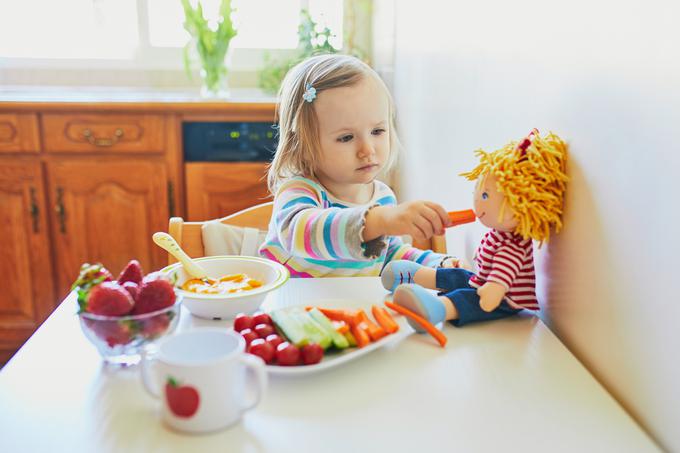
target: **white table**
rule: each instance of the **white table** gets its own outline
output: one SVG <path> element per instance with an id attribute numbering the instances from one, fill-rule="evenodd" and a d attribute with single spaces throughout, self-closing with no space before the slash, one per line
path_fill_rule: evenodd
<path id="1" fill-rule="evenodd" d="M 146 394 L 140 383 L 137 368 L 112 371 L 102 366 L 98 354 L 81 333 L 71 296 L 60 306 L 0 373 L 0 452 L 168 452 L 172 451 L 287 452 L 336 452 L 535 451 L 659 451 L 653 442 L 536 316 L 530 315 L 457 329 L 447 324 L 443 329 L 450 341 L 444 350 L 429 336 L 412 335 L 395 344 L 325 372 L 298 377 L 273 377 L 263 403 L 232 428 L 211 435 L 191 436 L 171 432 L 158 421 L 159 402 Z M 324 298 L 358 298 L 374 304 L 386 295 L 377 278 L 292 280 L 266 300 L 267 305 L 309 304 Z M 197 320 L 183 311 L 180 328 L 208 324 L 227 325 L 223 322 Z"/>

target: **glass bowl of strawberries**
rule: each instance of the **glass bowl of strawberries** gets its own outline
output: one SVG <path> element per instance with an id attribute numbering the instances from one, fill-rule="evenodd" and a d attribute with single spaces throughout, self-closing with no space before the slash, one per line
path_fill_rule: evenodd
<path id="1" fill-rule="evenodd" d="M 78 297 L 78 313 L 81 327 L 86 337 L 96 348 L 106 363 L 111 365 L 128 366 L 136 364 L 140 361 L 142 348 L 158 339 L 173 332 L 177 326 L 180 316 L 181 296 L 176 295 L 173 285 L 162 273 L 151 273 L 145 276 L 138 261 L 131 260 L 115 281 L 112 276 L 101 264 L 84 264 L 77 279 L 72 286 Z"/>

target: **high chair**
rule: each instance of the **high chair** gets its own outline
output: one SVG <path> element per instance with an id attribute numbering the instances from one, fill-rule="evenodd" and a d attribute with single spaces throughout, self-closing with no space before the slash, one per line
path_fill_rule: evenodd
<path id="1" fill-rule="evenodd" d="M 169 233 L 190 257 L 201 257 L 205 255 L 202 233 L 202 226 L 207 222 L 186 222 L 180 217 L 172 217 L 169 222 Z M 273 202 L 268 202 L 253 206 L 220 219 L 221 223 L 233 226 L 248 227 L 266 231 L 272 214 Z M 433 236 L 430 240 L 413 242 L 414 246 L 424 250 L 428 249 L 438 253 L 447 254 L 445 235 L 440 236 Z M 172 255 L 168 255 L 168 263 L 171 264 L 177 261 Z"/>
<path id="2" fill-rule="evenodd" d="M 423 250 L 431 250 L 436 253 L 445 254 L 447 253 L 447 248 L 445 235 L 436 235 L 428 240 L 423 241 L 413 240 L 413 246 Z"/>
<path id="3" fill-rule="evenodd" d="M 168 232 L 177 242 L 184 251 L 192 258 L 205 256 L 205 252 L 202 234 L 202 227 L 207 222 L 186 222 L 180 217 L 172 217 L 169 222 L 169 227 Z M 253 206 L 219 219 L 220 222 L 226 225 L 255 228 L 256 229 L 266 231 L 272 214 L 273 202 L 268 202 Z M 177 261 L 173 256 L 168 255 L 169 265 Z"/>

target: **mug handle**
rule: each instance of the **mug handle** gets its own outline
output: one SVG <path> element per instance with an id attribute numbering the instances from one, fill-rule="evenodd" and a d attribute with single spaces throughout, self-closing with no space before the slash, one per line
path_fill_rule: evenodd
<path id="1" fill-rule="evenodd" d="M 256 379 L 256 383 L 257 393 L 252 402 L 243 405 L 241 409 L 242 413 L 252 409 L 259 404 L 267 385 L 267 376 L 264 361 L 260 358 L 251 354 L 241 354 L 238 359 L 248 368 L 254 372 Z"/>
<path id="2" fill-rule="evenodd" d="M 142 356 L 140 373 L 145 390 L 152 396 L 159 399 L 161 396 L 161 390 L 151 377 L 155 375 L 155 367 L 157 364 L 155 353 L 145 349 L 142 352 Z"/>

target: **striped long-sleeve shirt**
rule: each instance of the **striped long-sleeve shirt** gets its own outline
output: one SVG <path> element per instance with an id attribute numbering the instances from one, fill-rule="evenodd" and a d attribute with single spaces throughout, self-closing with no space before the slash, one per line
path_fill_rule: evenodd
<path id="1" fill-rule="evenodd" d="M 470 286 L 478 288 L 488 281 L 500 283 L 507 289 L 505 299 L 512 307 L 538 310 L 539 307 L 535 292 L 535 273 L 533 255 L 533 245 L 531 239 L 524 239 L 512 233 L 490 229 L 483 238 L 476 252 L 476 260 L 478 271 L 469 281 Z"/>
<path id="2" fill-rule="evenodd" d="M 404 243 L 399 237 L 383 236 L 367 242 L 361 242 L 366 213 L 371 207 L 381 205 L 396 205 L 396 199 L 391 189 L 382 182 L 374 181 L 374 192 L 371 201 L 365 205 L 357 205 L 333 198 L 319 183 L 304 177 L 293 177 L 282 183 L 275 196 L 273 212 L 267 236 L 259 251 L 261 255 L 285 265 L 293 277 L 322 277 L 377 276 L 388 261 L 398 259 L 410 260 L 432 267 L 439 265 L 445 256 L 426 250 L 421 250 Z"/>

